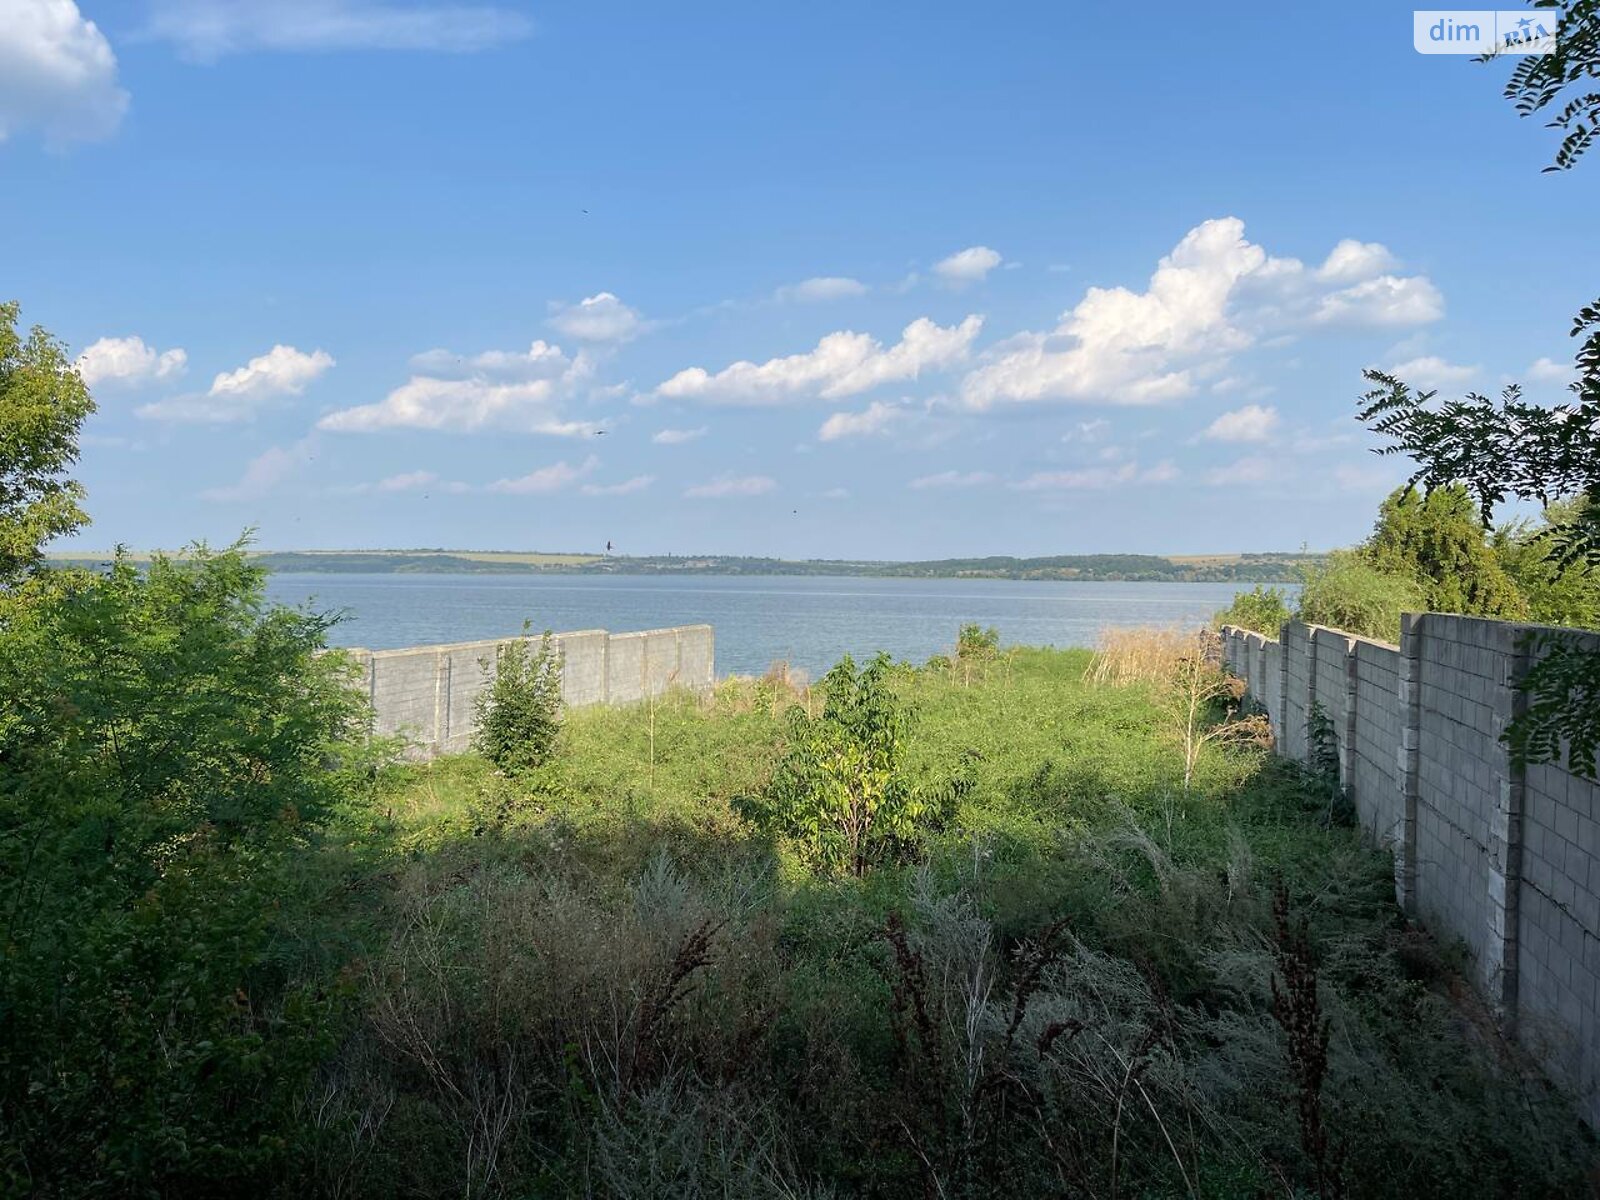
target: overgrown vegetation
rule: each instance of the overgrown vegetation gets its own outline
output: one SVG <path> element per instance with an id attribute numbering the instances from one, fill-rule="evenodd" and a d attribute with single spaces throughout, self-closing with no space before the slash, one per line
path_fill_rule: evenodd
<path id="1" fill-rule="evenodd" d="M 387 784 L 356 855 L 370 929 L 348 1034 L 324 1065 L 314 1092 L 321 1132 L 305 1143 L 306 1187 L 351 1195 L 536 1194 L 819 1196 L 1214 1195 L 1481 1196 L 1583 1194 L 1594 1148 L 1565 1102 L 1487 1035 L 1447 962 L 1393 907 L 1391 866 L 1350 828 L 1325 821 L 1327 800 L 1305 773 L 1247 743 L 1206 742 L 1184 793 L 1185 758 L 1159 683 L 1095 684 L 1091 654 L 1019 649 L 1013 671 L 965 683 L 942 668 L 881 667 L 871 701 L 916 719 L 841 717 L 846 728 L 894 730 L 904 786 L 962 778 L 944 822 L 920 827 L 857 875 L 848 849 L 821 856 L 810 826 L 776 827 L 737 803 L 785 772 L 796 747 L 789 714 L 859 704 L 866 667 L 807 691 L 772 680 L 725 681 L 711 697 L 673 696 L 660 705 L 654 784 L 641 709 L 570 712 L 552 759 L 527 778 L 508 778 L 474 756 L 407 769 Z M 485 831 L 471 814 L 508 791 L 510 820 Z M 1206 724 L 1227 717 L 1226 696 L 1203 714 Z"/>
<path id="2" fill-rule="evenodd" d="M 352 988 L 346 976 L 355 929 L 318 913 L 329 888 L 342 889 L 318 848 L 326 824 L 366 795 L 369 755 L 358 697 L 339 658 L 319 656 L 327 619 L 264 605 L 264 573 L 248 565 L 237 548 L 150 562 L 143 572 L 120 558 L 106 574 L 46 573 L 0 599 L 0 971 L 0 1189 L 18 1195 L 203 1195 L 281 1176 L 316 1074 L 336 1043 Z"/>
<path id="3" fill-rule="evenodd" d="M 817 717 L 798 704 L 789 710 L 787 749 L 770 781 L 756 794 L 735 798 L 735 810 L 759 826 L 795 839 L 815 866 L 828 870 L 845 870 L 860 878 L 873 865 L 908 856 L 924 834 L 939 827 L 953 793 L 937 785 L 919 785 L 910 778 L 905 760 L 911 715 L 892 685 L 893 665 L 887 655 L 880 655 L 859 672 L 848 654 L 822 679 L 823 709 Z"/>
<path id="4" fill-rule="evenodd" d="M 1213 628 L 1231 626 L 1263 633 L 1275 637 L 1283 624 L 1293 618 L 1294 611 L 1284 588 L 1258 585 L 1249 591 L 1237 593 L 1229 607 L 1216 613 L 1212 620 Z"/>
<path id="5" fill-rule="evenodd" d="M 490 684 L 474 699 L 473 749 L 504 772 L 522 775 L 547 762 L 553 750 L 561 719 L 562 660 L 548 629 L 542 634 L 536 649 L 530 644 L 529 631 L 525 625 L 523 637 L 498 644 L 493 662 L 486 659 L 480 665 Z"/>

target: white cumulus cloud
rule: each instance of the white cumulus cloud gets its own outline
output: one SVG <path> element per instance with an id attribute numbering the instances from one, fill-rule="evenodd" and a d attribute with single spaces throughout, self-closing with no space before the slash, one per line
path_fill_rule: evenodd
<path id="1" fill-rule="evenodd" d="M 380 493 L 394 493 L 418 489 L 429 486 L 437 482 L 440 477 L 433 471 L 419 470 L 394 475 L 384 478 L 373 485 L 373 490 Z"/>
<path id="2" fill-rule="evenodd" d="M 470 53 L 524 38 L 533 31 L 530 19 L 513 9 L 478 3 L 396 3 L 378 0 L 153 0 L 145 37 L 172 43 L 186 56 L 206 63 L 230 54 L 258 51 L 310 52 L 315 51 L 386 50 Z"/>
<path id="3" fill-rule="evenodd" d="M 1018 482 L 1011 485 L 1016 491 L 1100 490 L 1131 484 L 1159 484 L 1171 482 L 1179 477 L 1180 472 L 1172 463 L 1164 461 L 1144 470 L 1131 461 L 1116 467 L 1105 466 L 1059 471 L 1037 472 Z"/>
<path id="4" fill-rule="evenodd" d="M 1268 482 L 1278 477 L 1278 467 L 1270 460 L 1260 456 L 1247 456 L 1227 465 L 1212 469 L 1206 473 L 1206 483 L 1212 486 L 1227 486 L 1256 484 Z"/>
<path id="5" fill-rule="evenodd" d="M 907 485 L 914 490 L 943 489 L 975 487 L 994 482 L 995 477 L 991 473 L 983 471 L 962 472 L 954 470 L 947 471 L 915 478 Z"/>
<path id="6" fill-rule="evenodd" d="M 1280 419 L 1276 408 L 1271 406 L 1247 405 L 1241 408 L 1221 414 L 1204 430 L 1202 436 L 1210 440 L 1226 442 L 1258 442 L 1267 440 L 1279 427 Z"/>
<path id="7" fill-rule="evenodd" d="M 0 0 L 0 143 L 21 130 L 38 131 L 50 145 L 104 138 L 116 131 L 130 99 L 118 82 L 116 57 L 107 39 L 93 21 L 86 19 L 72 0 Z"/>
<path id="8" fill-rule="evenodd" d="M 92 388 L 107 383 L 132 386 L 153 382 L 163 382 L 183 375 L 187 364 L 187 353 L 179 347 L 160 352 L 137 336 L 101 338 L 86 348 L 76 361 L 76 366 L 85 383 Z"/>
<path id="9" fill-rule="evenodd" d="M 824 442 L 886 433 L 892 425 L 907 416 L 906 408 L 875 400 L 862 413 L 839 412 L 830 416 L 819 429 L 819 439 Z"/>
<path id="10" fill-rule="evenodd" d="M 239 502 L 259 499 L 269 494 L 281 483 L 296 473 L 311 460 L 315 442 L 314 437 L 307 437 L 288 446 L 272 446 L 250 461 L 239 481 L 234 484 L 205 490 L 200 494 L 204 499 L 222 502 Z"/>
<path id="11" fill-rule="evenodd" d="M 615 484 L 584 484 L 580 489 L 582 494 L 588 496 L 610 496 L 634 494 L 647 489 L 655 482 L 656 476 L 646 474 L 635 476 Z"/>
<path id="12" fill-rule="evenodd" d="M 335 365 L 335 359 L 320 348 L 308 354 L 290 346 L 278 344 L 265 354 L 252 359 L 243 367 L 231 372 L 219 373 L 214 379 L 207 395 L 214 397 L 234 397 L 250 399 L 302 393 L 307 385 Z"/>
<path id="13" fill-rule="evenodd" d="M 1343 239 L 1334 247 L 1316 273 L 1318 279 L 1332 283 L 1348 284 L 1367 279 L 1391 270 L 1396 265 L 1394 257 L 1387 247 L 1378 243 L 1363 243 L 1353 239 Z"/>
<path id="14" fill-rule="evenodd" d="M 418 374 L 447 379 L 483 378 L 504 381 L 520 381 L 557 378 L 573 365 L 558 347 L 541 340 L 534 340 L 526 351 L 508 351 L 492 350 L 469 356 L 460 355 L 444 349 L 436 349 L 414 355 L 410 361 L 411 369 Z"/>
<path id="15" fill-rule="evenodd" d="M 1529 380 L 1535 382 L 1569 382 L 1575 377 L 1575 369 L 1571 363 L 1559 363 L 1548 357 L 1540 357 L 1529 365 L 1525 373 Z"/>
<path id="16" fill-rule="evenodd" d="M 704 426 L 691 429 L 665 428 L 652 435 L 651 440 L 654 444 L 667 445 L 680 445 L 696 440 L 704 436 L 709 430 Z"/>
<path id="17" fill-rule="evenodd" d="M 948 369 L 965 361 L 982 326 L 982 317 L 973 314 L 956 326 L 942 327 L 927 318 L 918 318 L 904 329 L 900 342 L 887 348 L 867 334 L 844 331 L 827 334 L 812 351 L 758 363 L 739 361 L 714 374 L 699 367 L 687 368 L 661 384 L 657 390 L 664 397 L 734 405 L 775 405 L 813 398 L 840 399 L 861 393 L 886 383 L 914 379 L 924 372 Z"/>
<path id="18" fill-rule="evenodd" d="M 1376 244 L 1341 242 L 1318 269 L 1291 258 L 1274 258 L 1245 238 L 1243 221 L 1229 216 L 1197 225 L 1160 261 L 1145 290 L 1094 287 L 1047 332 L 1026 332 L 998 345 L 962 382 L 961 400 L 968 408 L 979 411 L 1005 404 L 1068 401 L 1122 405 L 1156 404 L 1188 397 L 1206 379 L 1220 375 L 1233 356 L 1269 334 L 1282 335 L 1319 326 L 1390 326 L 1427 323 L 1442 316 L 1443 299 L 1431 282 L 1422 276 L 1371 275 L 1392 263 L 1387 250 Z"/>
<path id="19" fill-rule="evenodd" d="M 1479 374 L 1481 367 L 1474 365 L 1453 364 L 1435 355 L 1414 358 L 1387 368 L 1389 373 L 1417 388 L 1437 389 L 1468 383 Z"/>
<path id="20" fill-rule="evenodd" d="M 715 480 L 687 488 L 683 494 L 687 498 L 710 499 L 721 499 L 759 496 L 774 491 L 778 483 L 770 477 L 758 475 L 746 476 L 725 475 Z"/>
<path id="21" fill-rule="evenodd" d="M 538 340 L 525 352 L 491 351 L 470 357 L 436 349 L 412 359 L 414 375 L 379 402 L 332 411 L 319 419 L 318 428 L 338 432 L 372 432 L 390 429 L 417 429 L 464 433 L 495 430 L 565 436 L 591 435 L 599 426 L 595 422 L 566 418 L 561 407 L 590 377 L 593 365 L 582 353 L 570 359 L 557 347 Z"/>
<path id="22" fill-rule="evenodd" d="M 964 286 L 984 280 L 988 273 L 1001 264 L 1002 255 L 987 246 L 980 245 L 967 248 L 950 255 L 935 264 L 932 270 L 944 283 L 956 287 Z"/>
<path id="23" fill-rule="evenodd" d="M 601 292 L 576 304 L 560 309 L 550 319 L 549 324 L 563 335 L 585 341 L 620 343 L 630 340 L 644 331 L 646 324 L 639 313 L 610 292 Z"/>
<path id="24" fill-rule="evenodd" d="M 1443 296 L 1427 278 L 1419 276 L 1407 277 L 1384 275 L 1345 288 L 1323 297 L 1316 311 L 1315 320 L 1320 324 L 1383 328 L 1424 324 L 1439 320 L 1444 314 Z"/>
<path id="25" fill-rule="evenodd" d="M 335 365 L 333 357 L 320 349 L 307 354 L 291 346 L 278 344 L 265 354 L 253 358 L 243 367 L 216 375 L 209 389 L 203 394 L 182 395 L 144 405 L 135 410 L 137 415 L 150 419 L 217 423 L 252 419 L 265 402 L 280 396 L 302 394 L 307 386 Z"/>
<path id="26" fill-rule="evenodd" d="M 798 283 L 781 287 L 774 292 L 774 299 L 780 302 L 811 303 L 860 296 L 869 290 L 866 284 L 852 278 L 830 276 L 809 278 Z"/>
<path id="27" fill-rule="evenodd" d="M 564 460 L 535 470 L 519 477 L 502 479 L 489 484 L 486 490 L 496 493 L 519 495 L 554 493 L 565 489 L 591 473 L 599 464 L 598 457 L 590 456 L 575 467 Z"/>

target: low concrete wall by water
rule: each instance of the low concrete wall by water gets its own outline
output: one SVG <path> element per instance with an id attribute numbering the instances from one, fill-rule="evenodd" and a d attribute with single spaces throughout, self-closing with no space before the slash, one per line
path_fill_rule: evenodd
<path id="1" fill-rule="evenodd" d="M 363 684 L 374 712 L 374 733 L 403 735 L 412 742 L 412 756 L 424 759 L 468 749 L 474 728 L 474 701 L 492 682 L 498 647 L 515 639 L 489 640 L 376 651 L 357 648 L 345 651 L 362 669 Z M 714 685 L 714 631 L 710 625 L 696 625 L 611 635 L 603 629 L 553 634 L 553 641 L 563 656 L 562 695 L 566 707 L 635 702 L 679 686 L 702 692 Z"/>

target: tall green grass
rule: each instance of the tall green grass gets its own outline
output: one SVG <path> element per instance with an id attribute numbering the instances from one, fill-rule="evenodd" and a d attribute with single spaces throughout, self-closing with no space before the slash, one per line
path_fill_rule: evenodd
<path id="1" fill-rule="evenodd" d="M 897 668 L 894 686 L 912 710 L 907 769 L 915 779 L 964 779 L 955 815 L 909 856 L 856 877 L 818 872 L 802 854 L 736 818 L 734 800 L 764 786 L 784 751 L 785 709 L 818 700 L 781 674 L 637 707 L 568 713 L 551 763 L 516 780 L 469 756 L 406 769 L 390 780 L 375 816 L 354 834 L 350 913 L 369 949 L 348 967 L 356 986 L 347 1031 L 306 1110 L 302 1189 L 347 1195 L 918 1196 L 1582 1195 L 1595 1149 L 1568 1105 L 1491 1036 L 1442 950 L 1395 910 L 1388 856 L 1330 817 L 1325 786 L 1253 747 L 1208 744 L 1186 793 L 1182 751 L 1155 684 L 1095 685 L 1092 654 L 1022 649 L 987 658 L 980 668 Z M 1295 1116 L 1303 1095 L 1272 989 L 1305 970 L 1328 1036 L 1319 1115 L 1327 1146 L 1309 1149 Z M 1272 900 L 1279 890 L 1307 948 L 1298 958 Z"/>

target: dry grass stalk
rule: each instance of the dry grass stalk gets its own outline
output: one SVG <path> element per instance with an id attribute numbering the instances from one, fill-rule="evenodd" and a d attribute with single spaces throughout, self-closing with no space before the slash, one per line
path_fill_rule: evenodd
<path id="1" fill-rule="evenodd" d="M 1096 658 L 1088 676 L 1094 684 L 1117 686 L 1159 682 L 1169 679 L 1181 660 L 1197 654 L 1199 639 L 1197 632 L 1171 628 L 1145 626 L 1141 627 L 1107 627 L 1101 631 Z"/>

